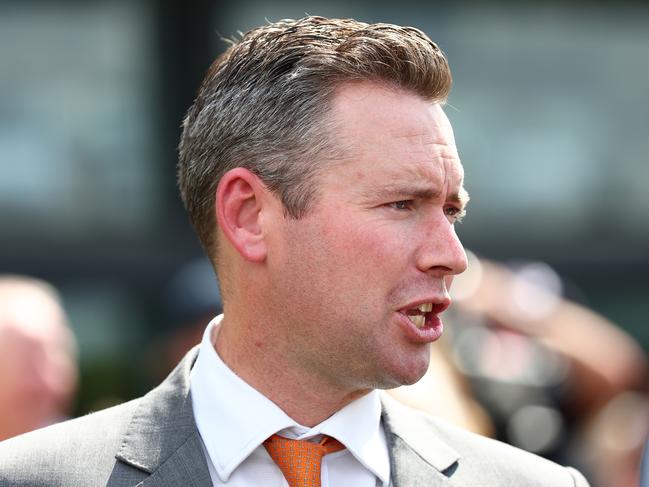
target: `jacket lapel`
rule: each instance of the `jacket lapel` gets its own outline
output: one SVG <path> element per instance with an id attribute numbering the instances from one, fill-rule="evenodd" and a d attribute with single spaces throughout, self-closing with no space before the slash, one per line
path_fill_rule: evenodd
<path id="1" fill-rule="evenodd" d="M 460 456 L 456 451 L 438 438 L 435 434 L 434 424 L 424 414 L 419 414 L 397 402 L 386 394 L 382 394 L 382 421 L 385 429 L 388 448 L 390 453 L 391 479 L 393 487 L 451 487 L 455 485 L 449 477 L 455 469 Z"/>
<path id="2" fill-rule="evenodd" d="M 198 487 L 211 487 L 212 485 L 200 437 L 194 419 L 189 388 L 189 380 L 191 368 L 197 356 L 198 348 L 191 350 L 164 382 L 143 397 L 133 416 L 116 457 L 123 462 L 150 475 L 139 484 L 143 487 L 184 485 Z"/>
<path id="3" fill-rule="evenodd" d="M 157 468 L 152 475 L 148 477 L 137 486 L 140 487 L 157 487 L 161 486 L 170 487 L 184 486 L 201 487 L 213 487 L 208 468 L 205 464 L 204 452 L 201 445 L 201 440 L 197 432 L 191 436 L 176 450 L 170 455 L 168 459 Z"/>

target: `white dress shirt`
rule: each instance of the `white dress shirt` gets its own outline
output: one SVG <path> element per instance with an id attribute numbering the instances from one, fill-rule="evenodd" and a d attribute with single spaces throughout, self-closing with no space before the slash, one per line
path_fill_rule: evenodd
<path id="1" fill-rule="evenodd" d="M 190 385 L 194 414 L 198 430 L 202 438 L 213 486 L 245 487 L 258 486 L 287 487 L 288 483 L 263 446 L 263 442 L 273 434 L 277 433 L 288 438 L 317 440 L 324 434 L 334 437 L 345 445 L 347 449 L 324 456 L 321 472 L 322 487 L 388 487 L 390 478 L 389 455 L 380 419 L 381 407 L 378 391 L 374 391 L 354 401 L 318 425 L 310 428 L 299 425 L 271 401 L 236 375 L 221 359 L 215 351 L 212 338 L 223 315 L 213 320 L 206 328 L 197 360 L 191 372 Z"/>

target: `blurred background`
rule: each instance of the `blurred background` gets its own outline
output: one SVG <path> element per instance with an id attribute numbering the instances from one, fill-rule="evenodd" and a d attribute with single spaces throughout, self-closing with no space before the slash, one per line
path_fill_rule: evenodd
<path id="1" fill-rule="evenodd" d="M 226 46 L 221 39 L 269 21 L 312 14 L 413 25 L 425 31 L 448 54 L 455 79 L 447 113 L 453 124 L 472 199 L 467 219 L 458 229 L 465 245 L 482 257 L 518 270 L 534 261 L 552 269 L 552 292 L 598 314 L 638 347 L 640 356 L 649 349 L 649 218 L 645 215 L 649 204 L 649 6 L 644 2 L 534 1 L 530 2 L 408 1 L 250 1 L 0 0 L 0 272 L 33 276 L 51 282 L 59 291 L 78 344 L 79 384 L 72 416 L 137 396 L 154 384 L 172 363 L 164 344 L 182 317 L 176 291 L 179 271 L 201 253 L 175 189 L 175 166 L 181 121 L 209 64 Z M 595 349 L 603 369 L 610 360 L 602 336 L 583 334 L 568 340 L 603 341 Z M 460 358 L 456 365 L 477 391 L 483 383 Z M 505 305 L 512 296 L 503 290 L 496 302 Z M 486 409 L 499 408 L 483 398 Z"/>

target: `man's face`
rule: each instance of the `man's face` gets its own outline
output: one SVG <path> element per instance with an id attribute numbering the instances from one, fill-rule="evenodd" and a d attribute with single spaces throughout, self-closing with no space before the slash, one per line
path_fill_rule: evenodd
<path id="1" fill-rule="evenodd" d="M 463 211 L 467 198 L 463 186 L 463 170 L 459 160 L 451 127 L 441 108 L 405 91 L 368 83 L 341 85 L 334 99 L 333 114 L 339 123 L 338 142 L 349 149 L 345 158 L 333 163 L 318 180 L 319 195 L 310 211 L 301 219 L 287 218 L 268 258 L 272 270 L 274 295 L 270 304 L 281 316 L 285 356 L 296 369 L 351 391 L 373 388 L 388 388 L 417 381 L 428 368 L 430 343 L 440 337 L 442 326 L 438 316 L 450 303 L 448 289 L 453 275 L 462 272 L 467 266 L 464 250 L 455 233 L 454 223 Z"/>

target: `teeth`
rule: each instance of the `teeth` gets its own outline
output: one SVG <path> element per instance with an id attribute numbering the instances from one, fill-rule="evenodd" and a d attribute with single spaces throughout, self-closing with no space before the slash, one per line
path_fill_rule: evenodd
<path id="1" fill-rule="evenodd" d="M 413 324 L 418 328 L 420 329 L 424 327 L 425 323 L 425 316 L 423 315 L 410 315 L 408 317 Z"/>
<path id="2" fill-rule="evenodd" d="M 416 308 L 420 311 L 425 313 L 427 312 L 431 312 L 433 308 L 433 307 L 432 303 L 425 303 L 421 304 Z"/>

